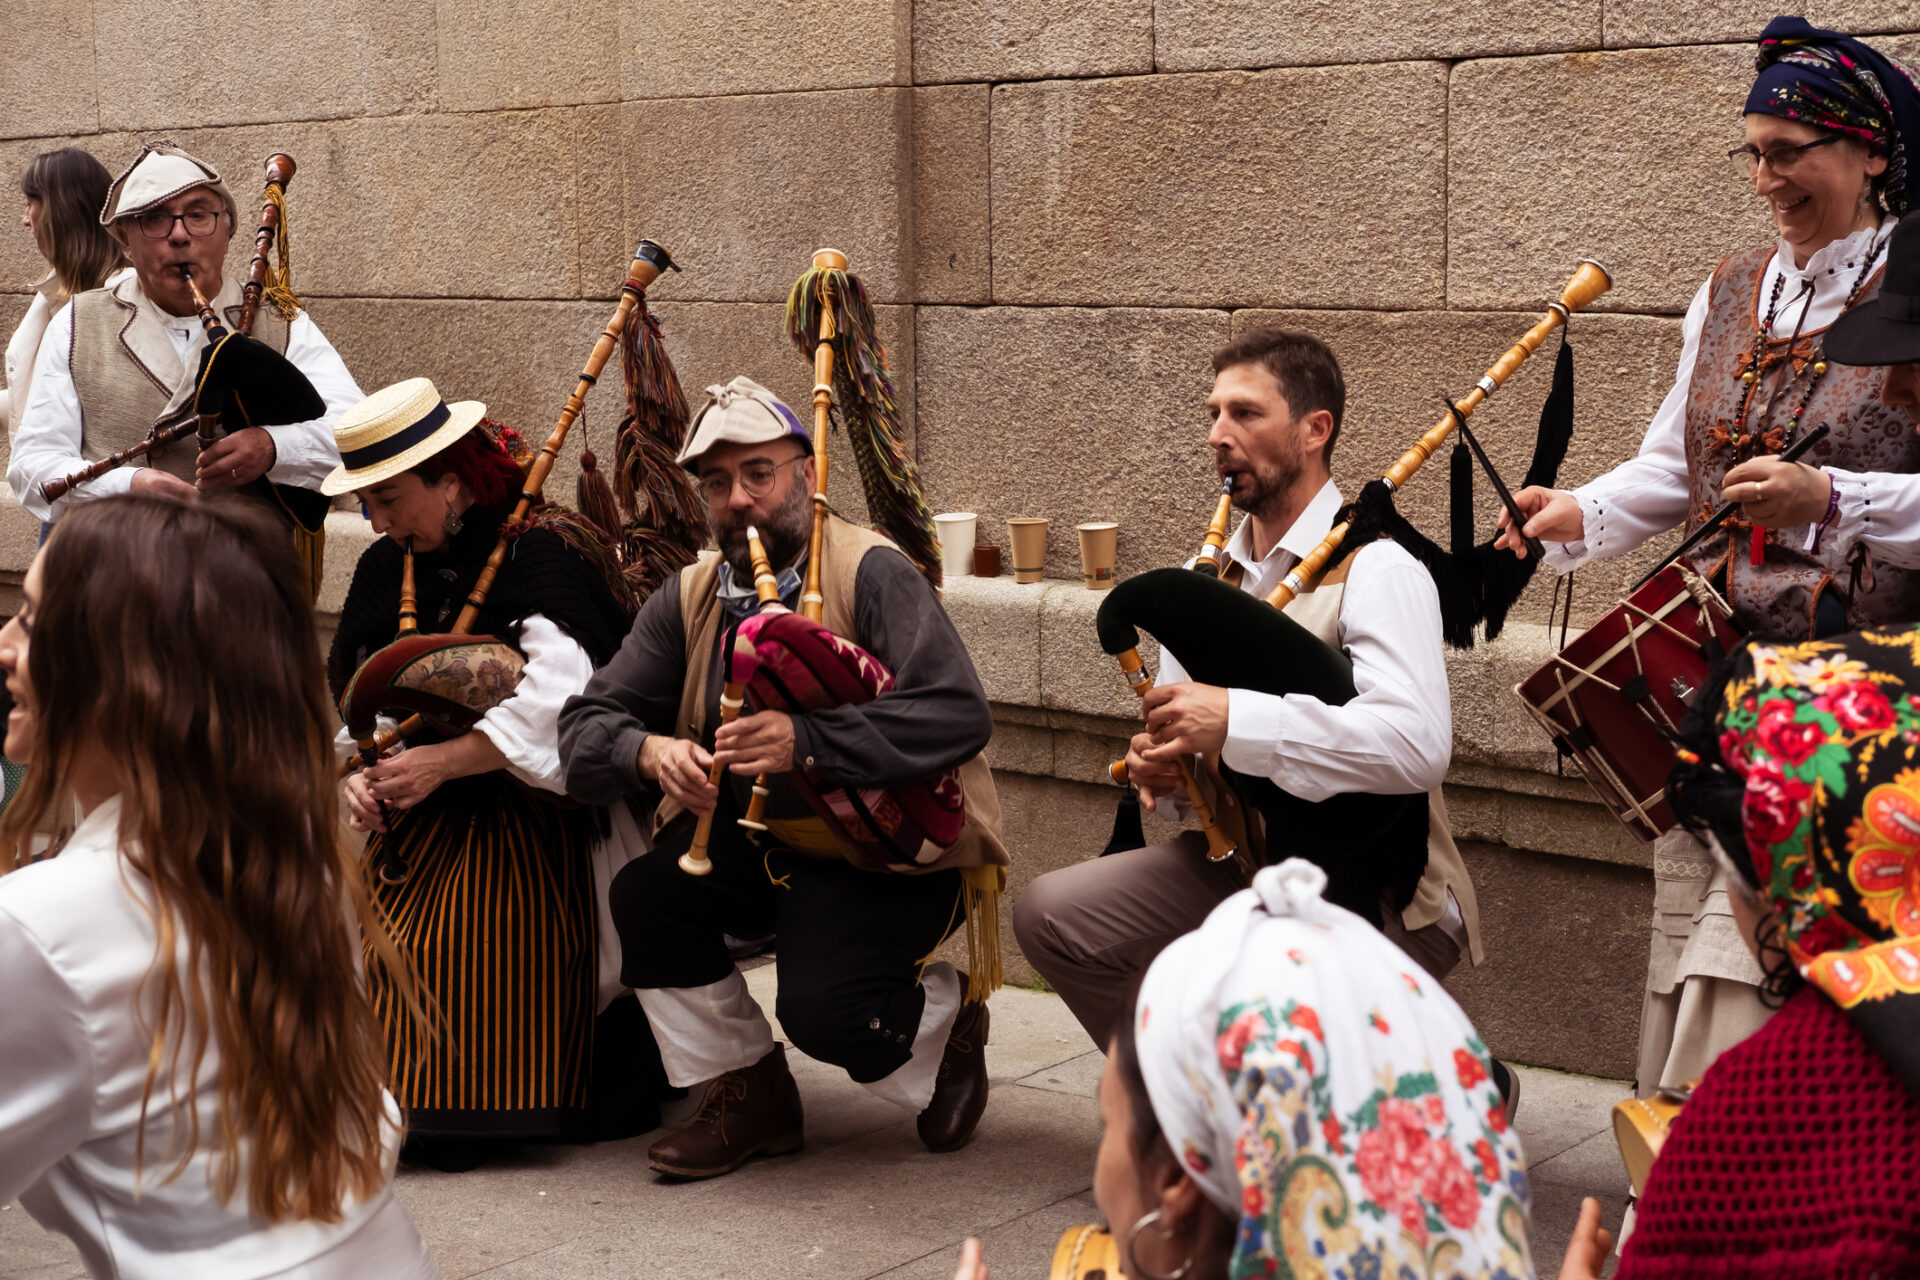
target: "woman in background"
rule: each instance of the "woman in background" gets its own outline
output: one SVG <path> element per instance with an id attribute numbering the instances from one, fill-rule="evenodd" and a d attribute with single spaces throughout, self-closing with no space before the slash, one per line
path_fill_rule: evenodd
<path id="1" fill-rule="evenodd" d="M 17 1197 L 37 1222 L 75 1241 L 91 1275 L 139 1280 L 255 1280 L 296 1274 L 306 1280 L 433 1277 L 438 1273 L 390 1185 L 399 1142 L 399 1111 L 384 1089 L 385 1047 L 363 990 L 354 917 L 376 938 L 335 813 L 331 717 L 306 587 L 274 518 L 238 505 L 127 495 L 84 506 L 64 520 L 28 569 L 23 610 L 0 631 L 0 666 L 16 702 L 5 727 L 7 754 L 30 764 L 26 784 L 0 826 L 0 930 L 0 972 L 6 980 L 6 1034 L 0 1037 L 0 1204 Z M 29 865 L 35 829 L 60 797 L 71 795 L 86 815 L 63 847 Z"/>
<path id="2" fill-rule="evenodd" d="M 7 394 L 0 396 L 0 431 L 9 441 L 26 403 L 33 367 L 43 333 L 54 313 L 75 294 L 98 288 L 128 264 L 122 246 L 99 222 L 112 176 L 90 153 L 75 147 L 66 147 L 36 155 L 23 174 L 20 187 L 26 205 L 21 218 L 51 270 L 36 286 L 30 306 L 7 345 L 4 368 Z"/>

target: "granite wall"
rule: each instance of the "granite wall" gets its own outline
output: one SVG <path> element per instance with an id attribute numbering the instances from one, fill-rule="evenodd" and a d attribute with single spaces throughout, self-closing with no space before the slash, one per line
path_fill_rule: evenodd
<path id="1" fill-rule="evenodd" d="M 420 372 L 523 429 L 544 432 L 600 325 L 638 237 L 666 242 L 686 269 L 656 285 L 652 301 L 690 388 L 749 372 L 798 404 L 811 378 L 779 336 L 780 301 L 816 246 L 842 247 L 875 296 L 935 508 L 973 510 L 1004 548 L 1006 516 L 1051 517 L 1050 575 L 1077 577 L 1073 522 L 1118 519 L 1122 573 L 1174 562 L 1195 548 L 1213 502 L 1201 407 L 1212 349 L 1249 327 L 1278 322 L 1320 333 L 1343 359 L 1351 400 L 1335 468 L 1349 490 L 1382 468 L 1536 318 L 1583 256 L 1606 263 L 1616 287 L 1572 327 L 1579 363 L 1578 430 L 1563 480 L 1583 481 L 1632 451 L 1671 377 L 1686 300 L 1721 255 L 1769 236 L 1764 215 L 1728 165 L 1756 33 L 1774 10 L 1753 0 L 1611 0 L 1327 3 L 1261 0 L 528 0 L 386 6 L 15 0 L 0 53 L 0 181 L 10 184 L 34 152 L 75 140 L 118 170 L 143 136 L 170 136 L 218 164 L 246 204 L 268 151 L 289 150 L 301 165 L 289 198 L 296 287 L 367 389 Z M 1458 987 L 1512 1057 L 1618 1075 L 1630 1071 L 1648 885 L 1645 855 L 1555 767 L 1505 690 L 1546 651 L 1544 582 L 1519 607 L 1510 637 L 1455 660 L 1454 821 L 1485 884 L 1491 963 Z M 952 594 L 1002 718 L 994 750 L 1022 873 L 1084 856 L 1102 843 L 1111 799 L 1096 772 L 1131 714 L 1064 586 L 1015 591 L 1009 581 Z M 1522 471 L 1549 370 L 1545 358 L 1525 368 L 1475 421 L 1504 470 Z M 1876 35 L 1889 52 L 1920 55 L 1920 0 L 1836 0 L 1805 11 L 1812 21 Z M 0 326 L 11 329 L 41 268 L 29 235 L 0 223 Z M 1582 573 L 1576 617 L 1590 620 L 1646 557 Z M 1436 474 L 1409 488 L 1404 509 L 1437 530 L 1446 486 Z M 1558 1013 L 1569 986 L 1593 993 L 1579 1026 Z M 602 448 L 617 414 L 604 400 L 586 425 Z M 857 509 L 848 467 L 834 496 Z"/>

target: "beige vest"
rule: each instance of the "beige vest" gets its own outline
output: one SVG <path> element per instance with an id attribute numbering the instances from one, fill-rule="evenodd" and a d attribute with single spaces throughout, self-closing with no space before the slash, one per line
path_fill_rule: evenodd
<path id="1" fill-rule="evenodd" d="M 1429 860 L 1413 899 L 1402 914 L 1402 923 L 1409 931 L 1433 925 L 1446 915 L 1448 891 L 1458 904 L 1466 930 L 1472 962 L 1477 965 L 1483 957 L 1475 893 L 1468 871 L 1451 835 L 1441 790 L 1429 792 Z M 1283 612 L 1328 646 L 1339 649 L 1339 620 L 1345 585 L 1355 557 L 1350 555 L 1306 592 L 1299 593 Z M 1259 813 L 1243 803 L 1220 774 L 1217 752 L 1203 757 L 1202 784 L 1226 833 L 1252 851 L 1256 866 L 1265 864 L 1264 826 Z M 1245 567 L 1235 561 L 1225 578 L 1238 588 Z"/>
<path id="2" fill-rule="evenodd" d="M 93 462 L 145 440 L 156 427 L 169 425 L 191 415 L 199 357 L 206 340 L 201 334 L 185 366 L 167 333 L 157 308 L 142 292 L 131 271 L 110 285 L 75 296 L 70 366 L 82 418 L 82 456 Z M 190 483 L 195 479 L 197 449 L 189 437 L 149 454 L 143 465 L 158 467 Z M 253 336 L 284 354 L 290 326 L 271 305 L 260 306 Z M 228 279 L 214 303 L 232 328 L 238 325 L 241 297 L 240 284 Z"/>
<path id="3" fill-rule="evenodd" d="M 708 549 L 681 574 L 680 597 L 688 668 L 674 734 L 699 743 L 704 736 L 707 683 L 722 612 L 718 602 L 719 552 Z M 967 811 L 963 828 L 954 846 L 937 862 L 912 868 L 889 868 L 913 874 L 956 867 L 1007 866 L 1010 860 L 1002 838 L 1002 817 L 990 770 L 983 755 L 976 755 L 958 769 Z M 856 630 L 854 603 L 859 562 L 872 551 L 902 554 L 890 540 L 868 530 L 829 516 L 823 538 L 821 587 L 824 598 L 824 624 L 836 635 L 864 644 Z M 669 796 L 655 809 L 655 835 L 684 809 Z"/>

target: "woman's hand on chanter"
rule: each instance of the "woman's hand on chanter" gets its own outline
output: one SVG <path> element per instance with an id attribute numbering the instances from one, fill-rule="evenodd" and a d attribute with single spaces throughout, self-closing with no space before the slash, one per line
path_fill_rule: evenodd
<path id="1" fill-rule="evenodd" d="M 969 1237 L 964 1243 L 961 1258 L 954 1280 L 990 1280 L 989 1271 L 982 1259 L 982 1248 L 978 1239 Z"/>
<path id="2" fill-rule="evenodd" d="M 1613 1235 L 1600 1226 L 1602 1211 L 1597 1199 L 1587 1196 L 1582 1202 L 1580 1213 L 1559 1274 L 1559 1280 L 1597 1280 L 1612 1250 Z"/>
<path id="3" fill-rule="evenodd" d="M 379 804 L 362 772 L 355 772 L 347 777 L 345 791 L 349 812 L 349 823 L 354 830 L 365 832 L 372 831 L 386 832 Z"/>
<path id="4" fill-rule="evenodd" d="M 1825 518 L 1832 493 L 1832 480 L 1823 470 L 1803 463 L 1785 461 L 1773 455 L 1746 460 L 1728 471 L 1722 483 L 1721 500 L 1742 503 L 1744 516 L 1764 528 L 1788 528 L 1820 522 Z"/>

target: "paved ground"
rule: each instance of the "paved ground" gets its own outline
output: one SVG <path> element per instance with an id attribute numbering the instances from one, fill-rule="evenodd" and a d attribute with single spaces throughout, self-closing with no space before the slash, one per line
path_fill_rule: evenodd
<path id="1" fill-rule="evenodd" d="M 465 1175 L 404 1172 L 398 1187 L 448 1277 L 532 1280 L 584 1277 L 709 1278 L 743 1276 L 948 1280 L 964 1237 L 979 1234 L 996 1275 L 1013 1280 L 1042 1277 L 1062 1230 L 1098 1217 L 1089 1189 L 1100 1125 L 1093 1095 L 1101 1058 L 1055 996 L 1010 989 L 995 996 L 988 1057 L 995 1092 L 975 1141 L 955 1155 L 931 1155 L 918 1144 L 910 1119 L 826 1066 L 792 1055 L 807 1111 L 807 1148 L 799 1155 L 750 1164 L 727 1178 L 696 1184 L 663 1184 L 645 1168 L 646 1138 L 591 1147 L 534 1147 Z M 1608 1108 L 1628 1091 L 1623 1083 L 1524 1069 L 1519 1129 L 1533 1174 L 1535 1266 L 1554 1276 L 1582 1194 L 1601 1195 L 1613 1225 L 1623 1210 L 1625 1178 L 1609 1128 Z M 0 1280 L 65 1280 L 84 1276 L 68 1243 L 44 1233 L 15 1204 L 0 1210 Z M 773 968 L 748 975 L 758 997 L 772 1009 Z"/>

